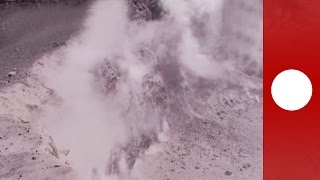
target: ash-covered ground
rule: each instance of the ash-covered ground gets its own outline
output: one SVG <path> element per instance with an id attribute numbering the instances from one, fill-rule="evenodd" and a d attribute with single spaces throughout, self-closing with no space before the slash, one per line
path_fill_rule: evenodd
<path id="1" fill-rule="evenodd" d="M 262 0 L 202 0 L 175 1 L 165 0 L 98 0 L 68 5 L 63 4 L 28 6 L 8 6 L 0 11 L 0 179 L 84 179 L 119 179 L 156 180 L 161 179 L 184 180 L 210 180 L 214 179 L 255 180 L 262 179 Z"/>

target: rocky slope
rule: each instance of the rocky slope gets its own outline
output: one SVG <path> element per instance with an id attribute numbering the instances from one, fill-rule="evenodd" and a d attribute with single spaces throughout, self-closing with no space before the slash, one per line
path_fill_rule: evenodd
<path id="1" fill-rule="evenodd" d="M 128 0 L 130 27 L 141 31 L 143 37 L 147 37 L 149 31 L 143 31 L 156 25 L 156 34 L 151 41 L 143 38 L 134 43 L 129 58 L 121 53 L 111 57 L 103 58 L 93 65 L 86 65 L 86 56 L 92 61 L 96 56 L 87 55 L 81 57 L 67 52 L 79 48 L 77 44 L 83 43 L 86 48 L 91 41 L 77 41 L 77 37 L 69 43 L 63 44 L 51 56 L 43 58 L 35 63 L 31 75 L 2 90 L 1 95 L 1 142 L 0 177 L 7 179 L 74 179 L 77 167 L 69 161 L 80 148 L 62 149 L 61 140 L 70 140 L 65 134 L 63 129 L 57 129 L 63 137 L 56 137 L 43 129 L 44 125 L 43 118 L 53 106 L 63 107 L 69 100 L 63 93 L 65 88 L 54 86 L 55 79 L 69 83 L 68 78 L 75 77 L 85 81 L 88 73 L 93 80 L 83 84 L 72 84 L 76 89 L 72 92 L 73 86 L 68 86 L 70 93 L 82 102 L 82 98 L 76 94 L 88 93 L 92 90 L 81 91 L 78 87 L 92 86 L 95 93 L 104 95 L 98 98 L 111 100 L 114 107 L 120 101 L 121 105 L 119 118 L 124 122 L 128 137 L 125 141 L 119 141 L 104 153 L 111 151 L 105 156 L 108 160 L 103 166 L 104 172 L 109 178 L 132 179 L 261 179 L 262 167 L 262 113 L 261 80 L 261 33 L 261 1 L 250 2 L 229 0 L 224 2 L 221 16 L 223 20 L 221 28 L 214 37 L 215 43 L 207 42 L 208 24 L 203 24 L 204 20 L 210 20 L 210 14 L 206 13 L 192 17 L 190 29 L 195 35 L 190 38 L 200 42 L 199 47 L 210 59 L 214 59 L 219 67 L 207 71 L 205 65 L 200 71 L 191 67 L 199 64 L 184 64 L 176 60 L 183 56 L 179 56 L 181 35 L 185 33 L 183 28 L 175 27 L 177 19 L 164 5 L 152 0 Z M 80 70 L 92 66 L 85 74 L 77 69 L 71 72 L 63 66 L 73 66 L 81 63 L 71 64 L 74 57 L 79 58 L 83 65 Z M 131 74 L 137 63 L 148 69 L 143 75 Z M 102 178 L 99 170 L 92 167 L 92 178 Z M 101 138 L 89 135 L 81 140 L 87 143 L 86 138 L 93 143 Z M 100 111 L 84 105 L 87 113 L 100 113 Z M 91 99 L 83 99 L 84 102 L 90 101 L 100 104 L 94 95 Z M 63 128 L 57 120 L 50 125 Z M 42 79 L 43 69 L 50 81 Z M 212 71 L 220 72 L 221 68 L 223 76 L 217 76 Z M 53 73 L 54 79 L 50 74 L 53 68 L 61 69 Z M 98 41 L 93 41 L 94 47 L 100 48 Z M 4 25 L 12 25 L 6 17 Z M 68 22 L 60 28 L 71 27 Z M 74 117 L 80 118 L 86 114 L 78 114 Z M 225 70 L 223 64 L 233 68 Z M 106 7 L 104 3 L 100 2 L 99 7 Z M 4 43 L 4 52 L 9 43 Z M 120 130 L 114 137 L 121 136 Z M 195 58 L 203 58 L 202 53 Z M 47 30 L 54 29 L 52 24 Z M 123 62 L 132 64 L 123 66 Z M 69 121 L 73 125 L 78 121 Z M 164 45 L 165 53 L 160 45 Z M 53 111 L 55 115 L 61 111 Z M 111 138 L 103 141 L 113 141 Z M 71 140 L 65 143 L 73 144 Z M 139 31 L 135 36 L 140 37 Z M 69 126 L 68 122 L 62 126 Z M 87 156 L 94 158 L 93 154 Z"/>

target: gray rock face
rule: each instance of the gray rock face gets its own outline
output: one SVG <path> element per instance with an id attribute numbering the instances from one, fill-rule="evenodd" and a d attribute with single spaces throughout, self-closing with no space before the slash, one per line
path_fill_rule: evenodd
<path id="1" fill-rule="evenodd" d="M 135 58 L 150 69 L 135 86 L 138 88 L 129 89 L 128 96 L 129 101 L 121 114 L 131 136 L 128 141 L 115 147 L 110 155 L 106 167 L 106 174 L 121 174 L 121 161 L 123 157 L 127 166 L 130 170 L 137 166 L 137 160 L 154 144 L 160 141 L 159 132 L 165 131 L 167 123 L 170 128 L 170 140 L 163 143 L 163 151 L 157 156 L 146 158 L 143 168 L 150 179 L 162 179 L 166 178 L 177 179 L 221 179 L 225 178 L 246 179 L 258 179 L 261 174 L 261 155 L 262 141 L 261 125 L 262 121 L 261 72 L 261 66 L 259 56 L 260 52 L 259 39 L 254 38 L 259 35 L 259 21 L 261 10 L 261 2 L 256 1 L 248 2 L 244 0 L 240 1 L 226 0 L 224 4 L 222 30 L 218 46 L 212 52 L 215 57 L 223 57 L 219 60 L 232 63 L 236 69 L 228 74 L 228 78 L 206 79 L 187 72 L 182 72 L 180 66 L 171 53 L 177 53 L 175 38 L 161 41 L 169 50 L 168 54 L 159 56 L 154 45 L 140 44 L 134 53 Z M 6 162 L 12 166 L 17 166 L 11 159 L 21 159 L 26 163 L 30 163 L 33 168 L 47 168 L 48 179 L 53 179 L 54 174 L 60 179 L 71 179 L 66 176 L 71 170 L 68 163 L 57 164 L 59 153 L 53 142 L 47 139 L 43 142 L 38 134 L 30 130 L 31 124 L 5 119 L 1 121 L 0 139 L 7 141 L 11 137 L 19 139 L 30 138 L 28 146 L 20 148 L 29 148 L 35 151 L 45 143 L 48 148 L 49 156 L 42 151 L 29 153 L 28 150 L 22 150 L 20 154 L 10 154 L 10 149 L 5 149 L 2 142 L 0 150 L 6 152 L 5 156 L 0 156 L 0 162 Z M 117 93 L 127 78 L 127 72 L 123 71 L 116 59 L 106 59 L 90 71 L 95 79 L 95 88 L 104 95 L 111 96 Z M 130 20 L 146 24 L 154 20 L 159 20 L 167 15 L 161 7 L 158 0 L 128 0 Z M 10 178 L 14 177 L 33 179 L 38 172 L 27 173 L 32 168 L 5 169 L 5 165 L 0 164 L 0 177 Z M 32 112 L 38 109 L 38 105 L 30 105 L 25 108 Z M 9 134 L 14 132 L 2 127 L 9 127 L 19 130 L 20 134 Z M 204 22 L 195 19 L 193 23 L 197 26 Z M 200 29 L 197 41 L 203 41 Z M 64 43 L 51 43 L 56 46 L 64 47 Z M 8 148 L 19 149 L 15 143 Z M 251 37 L 251 31 L 258 34 Z M 246 165 L 244 169 L 243 164 L 250 163 L 250 167 Z M 98 173 L 93 169 L 93 177 Z M 239 21 L 249 17 L 248 21 Z M 68 151 L 62 154 L 68 155 Z"/>
<path id="2" fill-rule="evenodd" d="M 119 166 L 120 156 L 125 156 L 129 168 L 133 167 L 137 157 L 147 149 L 154 142 L 158 141 L 156 135 L 158 131 L 162 129 L 163 120 L 169 123 L 171 131 L 179 132 L 179 136 L 184 137 L 192 141 L 196 138 L 210 137 L 213 133 L 216 138 L 224 139 L 226 129 L 223 122 L 225 118 L 229 118 L 233 116 L 233 111 L 238 111 L 239 115 L 246 113 L 246 106 L 257 103 L 261 97 L 261 89 L 257 88 L 248 88 L 243 85 L 248 82 L 256 84 L 260 84 L 261 66 L 259 57 L 251 52 L 261 52 L 261 41 L 254 37 L 259 36 L 260 30 L 259 19 L 262 16 L 255 16 L 242 24 L 234 25 L 238 18 L 243 18 L 250 17 L 256 13 L 261 13 L 260 5 L 257 0 L 258 5 L 244 2 L 236 2 L 231 0 L 224 3 L 223 22 L 221 43 L 222 51 L 216 51 L 219 56 L 227 57 L 223 60 L 237 64 L 238 70 L 231 73 L 232 81 L 199 79 L 194 82 L 187 79 L 188 77 L 172 78 L 179 76 L 173 75 L 169 75 L 172 68 L 174 69 L 174 64 L 167 64 L 160 60 L 153 51 L 148 48 L 142 48 L 138 50 L 136 55 L 141 62 L 148 64 L 152 64 L 154 68 L 153 72 L 146 74 L 141 85 L 141 91 L 135 91 L 131 92 L 131 102 L 125 114 L 127 121 L 131 126 L 133 137 L 131 142 L 119 148 L 117 148 L 118 152 L 113 154 L 110 159 L 109 173 L 119 173 Z M 162 16 L 158 13 L 162 11 L 157 1 L 137 0 L 129 0 L 130 14 L 132 21 L 150 21 Z M 123 78 L 116 65 L 106 61 L 105 65 L 99 66 L 105 69 L 98 72 L 97 76 L 107 92 L 110 93 L 117 91 L 117 84 Z M 142 127 L 149 124 L 155 126 L 145 131 Z M 232 175 L 232 171 L 226 171 L 224 175 L 228 176 Z M 150 114 L 156 115 L 163 118 L 150 118 Z M 246 23 L 253 25 L 254 29 L 246 27 Z M 212 146 L 218 142 L 212 139 L 210 141 Z M 243 17 L 238 17 L 237 13 L 244 13 Z M 179 68 L 171 71 L 179 74 Z M 258 34 L 252 35 L 250 31 Z M 189 77 L 191 79 L 198 79 L 195 77 Z M 256 61 L 251 60 L 256 57 Z"/>
<path id="3" fill-rule="evenodd" d="M 161 16 L 162 10 L 159 3 L 159 0 L 128 0 L 129 7 L 129 11 L 130 17 L 134 20 L 139 20 L 143 19 L 148 21 L 150 20 L 159 19 Z"/>
<path id="4" fill-rule="evenodd" d="M 106 60 L 105 61 L 103 64 L 99 64 L 93 71 L 94 75 L 97 77 L 96 86 L 103 91 L 106 95 L 115 91 L 117 86 L 117 82 L 119 81 L 120 77 L 120 72 L 116 64 L 113 63 Z"/>

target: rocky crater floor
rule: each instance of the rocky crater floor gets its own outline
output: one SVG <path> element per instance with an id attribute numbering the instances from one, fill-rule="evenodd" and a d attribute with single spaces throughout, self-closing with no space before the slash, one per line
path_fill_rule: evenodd
<path id="1" fill-rule="evenodd" d="M 124 1 L 106 0 L 65 4 L 45 5 L 44 4 L 23 6 L 13 5 L 0 9 L 0 179 L 52 180 L 61 179 L 87 179 L 188 180 L 257 180 L 262 178 L 262 30 L 261 1 L 229 0 L 215 2 L 208 0 L 201 2 L 194 0 L 173 2 L 165 0 L 132 0 Z"/>

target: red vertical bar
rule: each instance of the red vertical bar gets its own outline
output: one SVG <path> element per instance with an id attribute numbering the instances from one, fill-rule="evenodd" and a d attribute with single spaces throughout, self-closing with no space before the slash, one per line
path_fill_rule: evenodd
<path id="1" fill-rule="evenodd" d="M 264 103 L 264 180 L 320 180 L 320 0 L 264 0 Z M 307 106 L 300 110 L 291 112 L 283 110 L 274 103 L 271 94 L 271 85 L 273 80 L 277 74 L 286 69 L 296 69 L 305 73 L 311 80 L 313 87 L 313 94 L 311 100 Z"/>

